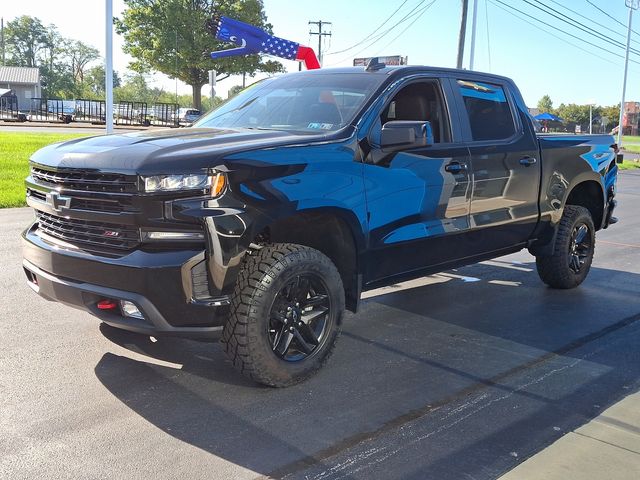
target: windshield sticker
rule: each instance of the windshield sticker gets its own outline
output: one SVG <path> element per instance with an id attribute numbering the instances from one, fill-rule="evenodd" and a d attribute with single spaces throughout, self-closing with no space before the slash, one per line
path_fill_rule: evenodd
<path id="1" fill-rule="evenodd" d="M 332 129 L 334 124 L 326 123 L 316 123 L 312 122 L 311 124 L 310 122 L 307 128 L 312 129 L 317 129 L 330 130 Z"/>

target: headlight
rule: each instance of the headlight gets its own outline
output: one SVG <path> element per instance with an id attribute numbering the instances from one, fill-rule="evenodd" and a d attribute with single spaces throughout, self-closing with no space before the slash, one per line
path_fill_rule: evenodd
<path id="1" fill-rule="evenodd" d="M 144 177 L 145 192 L 151 192 L 175 191 L 184 190 L 202 190 L 211 186 L 213 177 L 207 174 L 186 174 L 182 175 L 160 175 Z"/>

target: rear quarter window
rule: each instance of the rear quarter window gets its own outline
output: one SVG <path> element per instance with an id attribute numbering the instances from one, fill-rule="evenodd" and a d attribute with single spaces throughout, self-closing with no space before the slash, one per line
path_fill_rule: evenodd
<path id="1" fill-rule="evenodd" d="M 512 113 L 504 91 L 501 86 L 486 83 L 458 80 L 458 84 L 469 120 L 473 141 L 496 140 L 503 140 L 511 137 L 515 134 L 516 130 Z"/>

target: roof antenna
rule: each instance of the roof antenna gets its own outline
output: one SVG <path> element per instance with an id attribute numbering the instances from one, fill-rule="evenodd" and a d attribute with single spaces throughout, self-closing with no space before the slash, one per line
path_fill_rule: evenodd
<path id="1" fill-rule="evenodd" d="M 385 68 L 387 66 L 383 63 L 379 62 L 379 61 L 378 57 L 374 57 L 368 60 L 365 70 L 366 71 L 377 71 Z"/>

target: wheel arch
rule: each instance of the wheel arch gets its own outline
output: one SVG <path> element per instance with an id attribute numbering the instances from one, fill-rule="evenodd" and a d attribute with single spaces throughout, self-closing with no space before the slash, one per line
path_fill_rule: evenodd
<path id="1" fill-rule="evenodd" d="M 545 256 L 549 255 L 553 252 L 555 244 L 558 226 L 566 205 L 575 205 L 587 208 L 591 214 L 596 231 L 601 229 L 604 219 L 605 194 L 601 179 L 595 172 L 588 172 L 577 177 L 574 181 L 566 190 L 562 204 L 562 208 L 557 210 L 556 214 L 552 216 L 552 221 L 547 224 L 536 240 L 529 248 L 530 253 L 536 256 Z"/>
<path id="2" fill-rule="evenodd" d="M 563 206 L 570 205 L 575 205 L 585 207 L 591 214 L 596 230 L 601 229 L 604 216 L 604 211 L 605 201 L 604 190 L 601 183 L 592 179 L 581 181 L 573 186 L 569 191 Z"/>
<path id="3" fill-rule="evenodd" d="M 336 266 L 341 276 L 345 291 L 346 308 L 354 312 L 357 310 L 362 286 L 361 267 L 359 257 L 364 248 L 365 240 L 363 232 L 359 222 L 353 213 L 339 208 L 324 208 L 298 211 L 264 223 L 254 230 L 252 243 L 256 244 L 273 243 L 293 243 L 313 248 L 325 254 Z"/>

